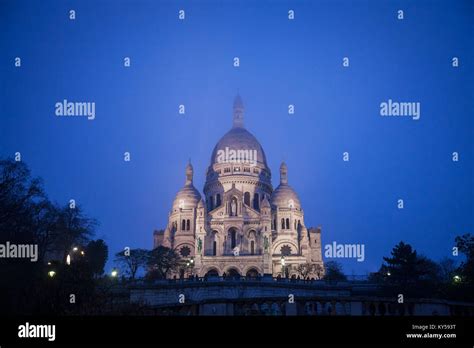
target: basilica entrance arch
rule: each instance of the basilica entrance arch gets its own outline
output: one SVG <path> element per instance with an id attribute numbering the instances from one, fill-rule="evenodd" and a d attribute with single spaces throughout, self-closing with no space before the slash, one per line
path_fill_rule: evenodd
<path id="1" fill-rule="evenodd" d="M 214 268 L 210 268 L 205 275 L 205 277 L 218 277 L 219 275 L 218 270 Z"/>
<path id="2" fill-rule="evenodd" d="M 233 268 L 229 268 L 226 272 L 226 276 L 231 279 L 240 278 L 240 273 L 237 269 L 232 267 Z"/>
<path id="3" fill-rule="evenodd" d="M 257 278 L 259 274 L 257 269 L 255 268 L 250 268 L 246 273 L 246 277 L 249 278 Z"/>

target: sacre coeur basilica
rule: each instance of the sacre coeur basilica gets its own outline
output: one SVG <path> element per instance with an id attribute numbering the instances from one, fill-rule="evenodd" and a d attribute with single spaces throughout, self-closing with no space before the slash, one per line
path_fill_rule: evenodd
<path id="1" fill-rule="evenodd" d="M 267 164 L 265 153 L 260 143 L 244 126 L 244 107 L 241 97 L 236 96 L 233 106 L 233 126 L 217 143 L 212 153 L 202 194 L 193 185 L 193 168 L 190 162 L 186 167 L 184 187 L 179 190 L 173 202 L 166 229 L 154 231 L 154 247 L 163 246 L 174 249 L 181 257 L 192 261 L 193 267 L 171 273 L 170 277 L 240 276 L 253 277 L 268 275 L 275 277 L 295 277 L 301 275 L 301 268 L 306 268 L 306 278 L 319 279 L 325 274 L 321 251 L 321 229 L 307 227 L 304 220 L 304 212 L 297 194 L 289 184 L 287 166 L 283 162 L 280 167 L 280 182 L 277 188 L 273 189 L 271 178 L 271 171 Z"/>

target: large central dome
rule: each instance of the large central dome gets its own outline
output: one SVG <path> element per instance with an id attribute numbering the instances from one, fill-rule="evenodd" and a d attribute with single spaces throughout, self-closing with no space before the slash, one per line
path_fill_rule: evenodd
<path id="1" fill-rule="evenodd" d="M 226 151 L 227 148 L 228 151 L 233 150 L 237 151 L 242 150 L 256 150 L 256 157 L 258 164 L 267 167 L 266 157 L 264 151 L 262 147 L 256 138 L 248 131 L 244 128 L 240 127 L 234 127 L 229 131 L 219 140 L 214 149 L 212 153 L 211 162 L 211 166 L 217 162 L 218 164 L 219 150 Z"/>
<path id="2" fill-rule="evenodd" d="M 211 160 L 211 167 L 215 164 L 220 162 L 219 159 L 219 151 L 221 155 L 230 151 L 244 151 L 247 155 L 248 151 L 257 151 L 251 153 L 256 155 L 256 160 L 258 164 L 266 168 L 268 168 L 264 151 L 261 145 L 253 134 L 252 134 L 244 128 L 243 118 L 244 110 L 243 103 L 241 98 L 238 94 L 234 101 L 233 110 L 234 114 L 233 119 L 233 126 L 217 143 L 212 153 Z"/>

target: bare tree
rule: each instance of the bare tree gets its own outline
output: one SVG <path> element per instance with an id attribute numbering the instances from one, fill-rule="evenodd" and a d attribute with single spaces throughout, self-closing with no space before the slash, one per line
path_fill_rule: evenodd
<path id="1" fill-rule="evenodd" d="M 142 249 L 131 249 L 129 250 L 125 250 L 118 253 L 116 255 L 115 261 L 119 263 L 122 270 L 124 274 L 128 275 L 132 280 L 135 279 L 137 271 L 142 267 L 146 267 L 149 257 L 149 251 Z"/>

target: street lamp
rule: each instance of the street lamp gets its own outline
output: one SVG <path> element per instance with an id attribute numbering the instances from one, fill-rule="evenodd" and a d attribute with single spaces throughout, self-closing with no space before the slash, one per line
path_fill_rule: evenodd
<path id="1" fill-rule="evenodd" d="M 69 265 L 71 264 L 71 257 L 68 253 L 66 260 L 66 264 Z"/>
<path id="2" fill-rule="evenodd" d="M 48 272 L 48 276 L 51 278 L 53 278 L 56 274 L 57 273 L 53 270 L 52 270 Z"/>
<path id="3" fill-rule="evenodd" d="M 186 266 L 186 267 L 188 274 L 188 278 L 191 277 L 193 277 L 194 262 L 194 258 L 192 257 L 187 261 Z"/>
<path id="4" fill-rule="evenodd" d="M 282 273 L 284 277 L 286 277 L 285 266 L 286 262 L 285 261 L 285 257 L 283 256 L 281 256 L 281 260 L 280 260 L 282 268 Z"/>
<path id="5" fill-rule="evenodd" d="M 78 250 L 78 247 L 74 247 L 73 250 L 75 252 L 79 251 Z"/>
<path id="6" fill-rule="evenodd" d="M 118 271 L 114 268 L 111 272 L 111 276 L 114 278 L 116 278 L 118 275 Z"/>
<path id="7" fill-rule="evenodd" d="M 457 283 L 461 282 L 461 277 L 459 275 L 455 275 L 453 278 L 453 280 L 456 284 Z"/>

